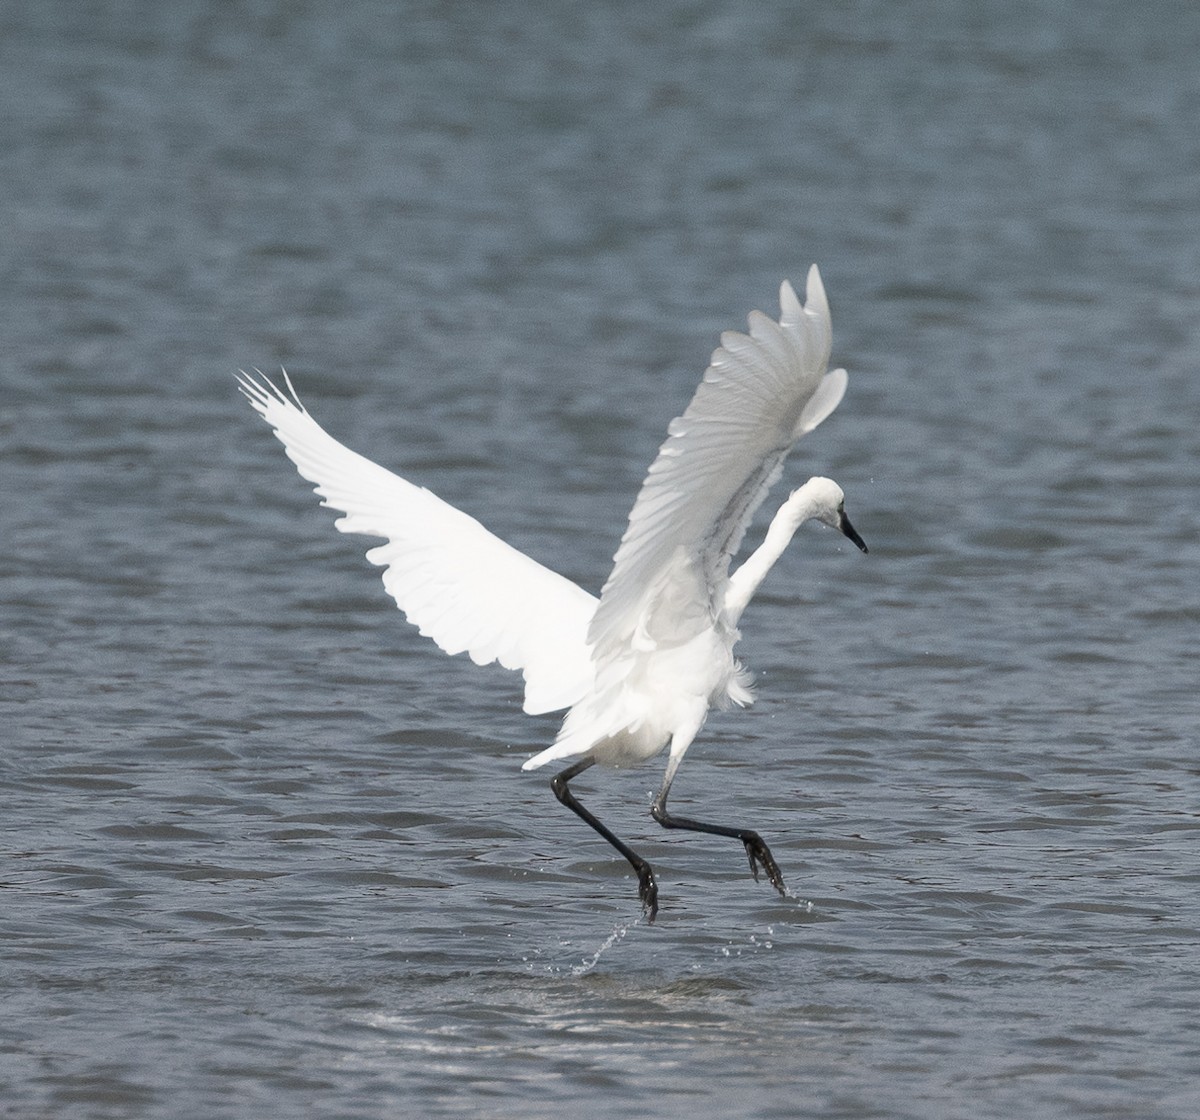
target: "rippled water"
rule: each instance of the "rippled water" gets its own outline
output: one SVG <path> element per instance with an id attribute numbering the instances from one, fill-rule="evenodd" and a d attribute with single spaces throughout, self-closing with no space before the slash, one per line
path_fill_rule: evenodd
<path id="1" fill-rule="evenodd" d="M 1200 725 L 1195 652 L 1200 609 L 1200 237 L 1200 8 L 1184 5 L 925 3 L 436 5 L 8 5 L 0 16 L 3 207 L 0 397 L 0 1115 L 18 1117 L 488 1116 L 1181 1117 L 1200 1112 Z M 646 463 L 697 381 L 716 336 L 819 260 L 835 310 L 835 359 L 852 371 L 847 402 L 798 453 L 787 478 L 833 474 L 871 555 L 813 529 L 800 535 L 745 618 L 742 652 L 760 679 L 756 708 L 711 720 L 676 783 L 678 807 L 756 826 L 770 842 L 796 898 L 752 882 L 736 843 L 659 831 L 646 812 L 660 769 L 586 775 L 578 790 L 658 868 L 664 908 L 655 927 L 640 921 L 630 870 L 518 764 L 554 736 L 554 717 L 525 718 L 516 679 L 438 654 L 391 609 L 360 542 L 341 537 L 233 387 L 234 368 L 286 364 L 318 419 L 357 449 L 403 471 L 585 586 L 598 589 Z"/>

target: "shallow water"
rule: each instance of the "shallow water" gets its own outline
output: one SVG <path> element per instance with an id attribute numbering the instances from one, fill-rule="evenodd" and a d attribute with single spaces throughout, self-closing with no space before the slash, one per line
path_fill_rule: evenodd
<path id="1" fill-rule="evenodd" d="M 0 165 L 6 186 L 0 384 L 0 787 L 4 852 L 0 881 L 0 1116 L 477 1116 L 1180 1117 L 1200 1109 L 1200 778 L 1197 687 L 1200 298 L 1200 9 L 1185 5 L 913 5 L 507 4 L 484 19 L 439 5 L 16 7 L 0 18 Z M 871 555 L 814 528 L 801 533 L 744 619 L 742 654 L 759 677 L 755 708 L 713 718 L 679 775 L 673 805 L 758 828 L 772 845 L 794 897 L 753 882 L 736 843 L 659 831 L 647 813 L 660 768 L 584 776 L 579 793 L 656 865 L 663 909 L 653 928 L 640 919 L 630 871 L 518 765 L 554 736 L 555 718 L 523 716 L 516 679 L 438 654 L 391 609 L 360 541 L 341 537 L 232 384 L 236 367 L 287 365 L 313 414 L 344 441 L 434 490 L 591 590 L 598 590 L 643 472 L 716 341 L 819 260 L 851 389 L 839 413 L 801 446 L 786 477 L 835 476 Z"/>

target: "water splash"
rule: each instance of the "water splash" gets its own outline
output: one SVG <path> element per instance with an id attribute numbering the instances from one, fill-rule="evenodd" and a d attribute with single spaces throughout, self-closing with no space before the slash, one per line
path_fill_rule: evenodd
<path id="1" fill-rule="evenodd" d="M 787 899 L 798 904 L 798 909 L 805 914 L 810 914 L 816 911 L 815 903 L 810 899 L 802 895 L 794 893 L 785 886 L 783 894 Z"/>
<path id="2" fill-rule="evenodd" d="M 730 943 L 721 947 L 718 951 L 721 956 L 728 958 L 734 958 L 761 951 L 769 951 L 774 949 L 774 929 L 773 925 L 766 925 L 765 930 L 765 935 L 760 937 L 757 933 L 749 933 L 745 944 Z"/>
<path id="3" fill-rule="evenodd" d="M 617 926 L 607 938 L 602 942 L 591 956 L 585 958 L 577 965 L 571 968 L 570 972 L 573 977 L 581 977 L 591 972 L 596 966 L 602 956 L 611 948 L 622 940 L 630 930 L 641 923 L 640 917 L 631 922 Z"/>

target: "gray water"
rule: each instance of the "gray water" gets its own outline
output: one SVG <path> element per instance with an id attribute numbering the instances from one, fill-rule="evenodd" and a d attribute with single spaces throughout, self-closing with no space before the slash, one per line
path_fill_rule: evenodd
<path id="1" fill-rule="evenodd" d="M 8 1117 L 1181 1117 L 1200 1114 L 1200 742 L 1196 642 L 1200 611 L 1200 7 L 1192 3 L 644 3 L 366 4 L 5 4 L 0 10 L 0 830 L 0 1115 Z M 752 881 L 737 842 L 658 830 L 647 813 L 661 768 L 586 774 L 577 790 L 658 868 L 663 910 L 646 926 L 628 867 L 518 764 L 553 738 L 556 718 L 523 716 L 517 677 L 444 656 L 407 626 L 362 555 L 369 542 L 342 537 L 234 388 L 233 369 L 286 365 L 316 417 L 344 441 L 472 512 L 517 546 L 597 591 L 644 470 L 717 340 L 815 260 L 822 265 L 850 391 L 840 411 L 798 449 L 786 478 L 837 477 L 871 555 L 818 528 L 801 533 L 744 619 L 742 653 L 760 681 L 754 709 L 713 717 L 679 775 L 675 808 L 761 830 L 796 897 Z"/>

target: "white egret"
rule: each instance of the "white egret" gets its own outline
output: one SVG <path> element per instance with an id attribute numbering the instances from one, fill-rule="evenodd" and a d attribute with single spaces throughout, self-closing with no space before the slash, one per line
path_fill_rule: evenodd
<path id="1" fill-rule="evenodd" d="M 700 822 L 670 814 L 666 802 L 677 769 L 711 708 L 751 704 L 750 676 L 733 657 L 740 615 L 801 524 L 812 518 L 834 528 L 868 551 L 844 513 L 844 493 L 833 481 L 816 476 L 791 493 L 771 522 L 761 546 L 731 575 L 727 570 L 753 514 L 779 475 L 793 443 L 827 417 L 841 401 L 847 382 L 845 370 L 826 371 L 831 348 L 831 319 L 818 269 L 811 267 L 803 307 L 788 281 L 781 284 L 779 322 L 757 311 L 749 315 L 749 334 L 725 332 L 691 404 L 668 428 L 668 435 L 646 477 L 599 599 L 501 541 L 471 517 L 338 443 L 309 416 L 284 372 L 286 393 L 263 376 L 240 375 L 241 390 L 273 429 L 300 473 L 329 507 L 342 512 L 337 529 L 384 538 L 366 557 L 384 569 L 382 582 L 409 620 L 450 655 L 466 651 L 477 665 L 496 661 L 525 675 L 525 710 L 531 714 L 569 709 L 554 744 L 524 762 L 524 769 L 571 760 L 550 782 L 556 796 L 622 854 L 638 874 L 640 899 L 651 922 L 657 913 L 657 886 L 651 866 L 577 801 L 569 782 L 596 762 L 616 767 L 642 762 L 670 745 L 666 773 L 650 813 L 661 826 L 735 837 L 744 844 L 755 879 L 761 868 L 780 893 L 786 891 L 778 865 L 760 835 L 749 829 Z"/>

